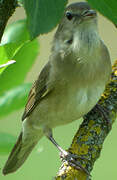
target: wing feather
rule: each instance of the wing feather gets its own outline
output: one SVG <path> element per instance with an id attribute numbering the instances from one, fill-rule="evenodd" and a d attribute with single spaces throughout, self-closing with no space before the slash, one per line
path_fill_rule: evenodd
<path id="1" fill-rule="evenodd" d="M 47 95 L 50 91 L 47 86 L 48 76 L 49 78 L 50 67 L 50 63 L 48 63 L 42 70 L 38 78 L 34 83 L 29 93 L 28 99 L 27 103 L 25 107 L 25 110 L 22 117 L 22 121 L 27 117 L 30 115 L 30 114 L 35 108 L 41 100 L 42 99 Z"/>

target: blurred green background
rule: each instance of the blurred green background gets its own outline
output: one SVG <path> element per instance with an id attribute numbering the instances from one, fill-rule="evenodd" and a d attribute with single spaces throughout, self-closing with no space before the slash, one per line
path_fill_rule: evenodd
<path id="1" fill-rule="evenodd" d="M 55 176 L 59 168 L 61 163 L 59 158 L 59 154 L 56 148 L 44 137 L 41 140 L 36 147 L 22 167 L 15 173 L 11 174 L 7 176 L 3 176 L 0 171 L 0 180 L 24 180 L 28 179 L 29 180 L 33 180 L 33 178 L 37 179 L 50 180 Z M 104 144 L 103 149 L 101 156 L 95 164 L 94 168 L 92 172 L 92 179 L 95 180 L 104 179 L 108 180 L 113 179 L 115 180 L 117 177 L 116 170 L 117 164 L 116 160 L 117 144 L 116 136 L 117 138 L 116 127 L 116 121 L 111 132 L 107 138 Z M 44 65 L 47 61 L 50 54 L 51 43 L 54 31 L 39 37 L 40 47 L 40 53 L 36 61 L 31 70 L 26 77 L 25 82 L 33 82 L 37 77 L 40 71 Z M 100 34 L 105 43 L 108 47 L 111 55 L 112 63 L 117 59 L 117 31 L 113 24 L 105 18 L 99 14 L 99 28 Z M 82 120 L 78 120 L 71 124 L 54 129 L 54 136 L 57 141 L 64 149 L 67 149 L 72 141 L 72 139 L 80 124 Z M 15 112 L 0 120 L 0 132 L 9 133 L 17 137 L 20 131 L 21 127 L 21 117 L 23 113 L 23 108 L 22 110 Z M 11 19 L 10 19 L 9 23 L 13 22 L 18 19 L 24 19 L 25 15 L 23 8 L 17 8 L 15 13 Z M 2 169 L 7 158 L 9 154 L 0 157 L 0 169 Z M 69 3 L 77 1 L 69 0 Z"/>

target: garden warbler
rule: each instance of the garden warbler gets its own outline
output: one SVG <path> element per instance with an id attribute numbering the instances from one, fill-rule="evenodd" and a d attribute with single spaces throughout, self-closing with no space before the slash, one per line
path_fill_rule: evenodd
<path id="1" fill-rule="evenodd" d="M 97 15 L 96 11 L 92 9 L 86 2 L 80 2 L 71 4 L 65 9 L 64 13 L 54 37 L 52 45 L 51 54 L 48 62 L 42 70 L 38 78 L 33 85 L 31 89 L 29 94 L 28 99 L 22 119 L 22 129 L 19 137 L 7 161 L 3 170 L 3 174 L 7 174 L 16 171 L 25 161 L 32 150 L 43 135 L 47 136 L 65 156 L 67 153 L 61 148 L 54 139 L 52 135 L 52 128 L 69 123 L 80 118 L 91 110 L 96 104 L 101 96 L 110 77 L 111 71 L 111 63 L 109 53 L 103 41 L 102 41 L 98 32 L 97 21 Z"/>

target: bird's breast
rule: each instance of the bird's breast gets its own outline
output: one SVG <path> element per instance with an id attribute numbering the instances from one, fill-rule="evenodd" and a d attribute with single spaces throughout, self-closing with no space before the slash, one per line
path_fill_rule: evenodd
<path id="1" fill-rule="evenodd" d="M 74 89 L 72 88 L 66 91 L 66 95 L 65 93 L 63 97 L 62 95 L 60 96 L 58 95 L 58 102 L 56 101 L 55 105 L 53 108 L 55 109 L 54 113 L 55 112 L 56 119 L 59 119 L 56 121 L 56 125 L 60 125 L 69 123 L 80 118 L 91 110 L 95 105 L 98 101 L 102 94 L 104 90 L 104 85 L 97 85 L 99 84 L 93 86 L 92 84 L 92 87 L 78 87 Z M 56 120 L 53 120 L 53 126 L 55 121 Z"/>

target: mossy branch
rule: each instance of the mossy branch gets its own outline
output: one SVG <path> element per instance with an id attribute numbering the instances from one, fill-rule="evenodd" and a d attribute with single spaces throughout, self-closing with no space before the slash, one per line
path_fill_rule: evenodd
<path id="1" fill-rule="evenodd" d="M 96 106 L 85 116 L 83 122 L 80 126 L 78 131 L 77 132 L 69 149 L 67 150 L 70 152 L 84 158 L 85 159 L 81 159 L 79 158 L 78 160 L 82 166 L 90 172 L 92 171 L 95 161 L 99 158 L 103 145 L 104 141 L 111 129 L 112 125 L 114 122 L 116 118 L 117 114 L 117 61 L 113 64 L 112 70 L 111 79 L 109 83 L 106 87 L 105 91 L 102 96 L 98 103 L 103 108 L 107 111 L 106 116 L 107 119 L 109 119 L 109 122 L 105 121 L 104 117 L 97 108 Z M 78 170 L 73 167 L 70 166 L 64 162 L 60 168 L 59 172 L 55 178 L 55 180 L 86 180 L 91 178 L 82 170 Z"/>
<path id="2" fill-rule="evenodd" d="M 8 21 L 8 20 L 12 15 L 14 13 L 15 9 L 17 6 L 17 0 L 0 0 L 0 42 L 2 37 L 2 36 L 4 32 L 4 30 Z"/>

